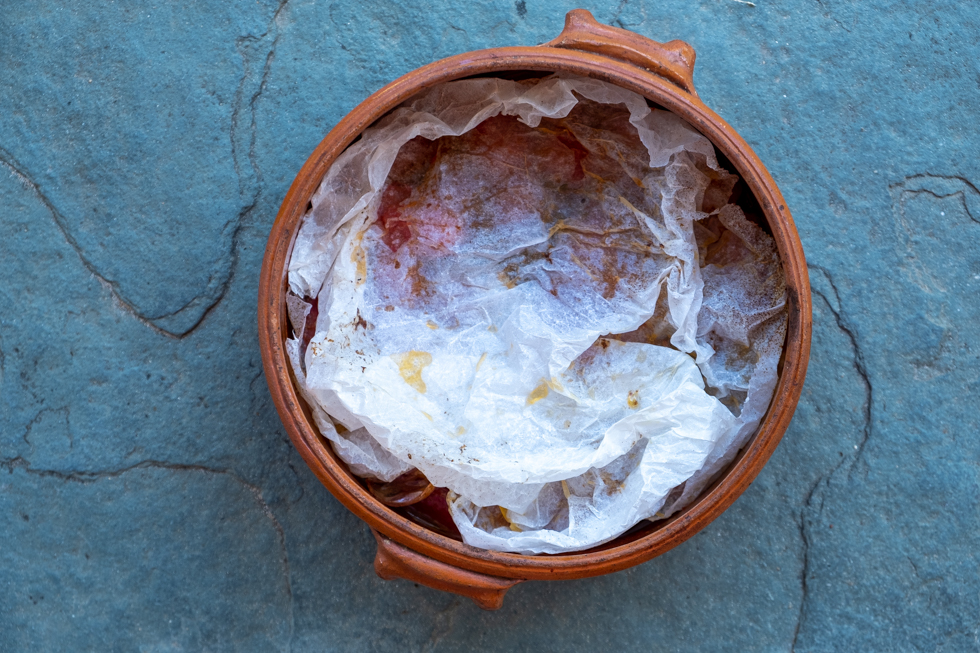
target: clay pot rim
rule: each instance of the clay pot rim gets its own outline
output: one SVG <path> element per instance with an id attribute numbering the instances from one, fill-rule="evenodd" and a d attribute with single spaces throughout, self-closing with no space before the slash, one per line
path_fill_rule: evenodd
<path id="1" fill-rule="evenodd" d="M 758 475 L 786 430 L 801 393 L 810 349 L 811 303 L 806 264 L 797 231 L 782 196 L 762 163 L 741 137 L 695 95 L 636 65 L 605 56 L 555 47 L 503 47 L 466 53 L 429 64 L 400 77 L 359 104 L 331 130 L 302 166 L 285 197 L 270 234 L 260 277 L 258 312 L 260 349 L 270 392 L 288 434 L 304 460 L 333 495 L 372 528 L 409 549 L 458 568 L 505 578 L 534 579 L 568 579 L 601 575 L 634 566 L 663 553 L 693 536 L 728 508 Z M 603 80 L 636 92 L 678 115 L 708 138 L 729 160 L 755 196 L 771 228 L 786 275 L 788 323 L 782 370 L 768 411 L 759 428 L 725 472 L 696 501 L 672 518 L 656 523 L 651 532 L 619 542 L 624 536 L 596 549 L 571 554 L 530 556 L 477 549 L 419 526 L 381 504 L 349 474 L 317 430 L 297 392 L 283 345 L 287 332 L 285 312 L 286 268 L 298 227 L 308 203 L 330 165 L 363 130 L 406 99 L 435 84 L 478 75 L 518 71 L 565 72 Z"/>

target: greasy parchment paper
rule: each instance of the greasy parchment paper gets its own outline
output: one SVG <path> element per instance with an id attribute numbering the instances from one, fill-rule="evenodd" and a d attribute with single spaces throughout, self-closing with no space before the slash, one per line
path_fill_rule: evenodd
<path id="1" fill-rule="evenodd" d="M 771 401 L 785 329 L 784 280 L 772 240 L 727 200 L 736 178 L 719 167 L 711 143 L 670 112 L 651 110 L 642 96 L 594 79 L 552 77 L 531 83 L 488 78 L 451 82 L 430 89 L 389 114 L 342 154 L 327 173 L 300 228 L 289 265 L 289 311 L 297 337 L 286 344 L 292 364 L 320 429 L 356 474 L 388 482 L 415 467 L 437 486 L 450 488 L 450 511 L 466 543 L 484 548 L 525 553 L 556 553 L 584 549 L 612 539 L 640 520 L 668 515 L 691 502 L 753 432 Z M 304 353 L 300 343 L 309 306 L 303 297 L 318 301 L 317 329 Z M 460 137 L 433 157 L 431 142 L 448 135 Z M 412 165 L 393 166 L 401 150 Z"/>

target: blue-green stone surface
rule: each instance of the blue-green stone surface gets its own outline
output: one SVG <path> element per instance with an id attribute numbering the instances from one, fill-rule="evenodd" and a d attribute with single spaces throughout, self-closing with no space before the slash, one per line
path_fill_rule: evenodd
<path id="1" fill-rule="evenodd" d="M 599 0 L 589 7 L 598 19 L 662 41 L 682 38 L 698 51 L 695 82 L 701 97 L 739 132 L 766 163 L 793 212 L 809 262 L 814 302 L 813 348 L 807 381 L 794 421 L 767 467 L 734 506 L 691 541 L 646 564 L 610 576 L 571 582 L 528 582 L 512 589 L 499 613 L 485 613 L 468 601 L 404 581 L 382 582 L 372 570 L 375 543 L 367 528 L 323 488 L 289 444 L 268 395 L 257 347 L 256 291 L 265 239 L 289 184 L 312 149 L 341 117 L 382 85 L 434 59 L 484 47 L 543 43 L 559 33 L 570 2 L 339 2 L 335 1 L 148 2 L 0 2 L 0 651 L 980 651 L 980 135 L 980 7 L 970 2 L 799 0 Z"/>

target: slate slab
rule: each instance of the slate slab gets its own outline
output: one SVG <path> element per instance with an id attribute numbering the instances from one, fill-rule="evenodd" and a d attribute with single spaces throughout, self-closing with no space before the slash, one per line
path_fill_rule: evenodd
<path id="1" fill-rule="evenodd" d="M 543 42 L 555 37 L 572 2 L 350 3 L 308 0 L 134 5 L 47 1 L 5 4 L 0 12 L 0 605 L 0 650 L 250 650 L 455 651 L 459 650 L 970 651 L 980 650 L 980 490 L 978 486 L 980 390 L 980 138 L 980 12 L 971 3 L 811 0 L 598 1 L 589 7 L 598 19 L 662 40 L 686 39 L 699 53 L 694 81 L 703 99 L 742 134 L 769 167 L 794 214 L 808 258 L 814 295 L 814 343 L 807 384 L 793 425 L 759 479 L 723 516 L 690 542 L 638 568 L 594 580 L 517 585 L 497 614 L 409 582 L 384 583 L 373 574 L 373 537 L 311 475 L 286 439 L 265 389 L 256 343 L 255 294 L 265 237 L 291 179 L 314 146 L 345 113 L 389 80 L 437 58 L 479 48 Z"/>

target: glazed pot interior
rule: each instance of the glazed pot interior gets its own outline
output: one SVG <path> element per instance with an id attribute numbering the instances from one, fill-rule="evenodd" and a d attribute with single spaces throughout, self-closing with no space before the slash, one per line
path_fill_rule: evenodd
<path id="1" fill-rule="evenodd" d="M 540 554 L 533 556 L 519 554 L 494 552 L 494 555 L 521 558 L 557 558 L 569 556 L 578 556 L 607 551 L 632 543 L 652 535 L 685 516 L 727 476 L 732 468 L 738 465 L 755 438 L 754 433 L 731 461 L 703 491 L 700 495 L 685 508 L 669 518 L 653 522 L 642 520 L 624 533 L 610 542 L 585 550 L 559 554 Z M 755 194 L 744 182 L 743 172 L 725 155 L 709 135 L 703 134 L 713 145 L 720 166 L 740 176 L 732 196 L 738 195 L 735 203 L 742 209 L 748 219 L 752 220 L 771 236 L 773 231 Z M 351 472 L 347 466 L 334 452 L 328 440 L 321 435 L 316 427 L 309 407 L 297 391 L 297 398 L 307 421 L 325 452 L 341 470 L 369 496 L 369 489 L 365 481 Z M 445 540 L 446 544 L 453 543 L 458 545 L 462 541 L 457 537 L 440 531 L 408 517 L 405 508 L 398 509 L 382 506 L 387 521 L 397 528 L 407 521 L 427 529 L 434 538 Z M 543 78 L 558 71 L 514 69 L 475 74 L 458 79 L 487 78 L 501 78 L 516 81 Z M 284 301 L 280 308 L 284 329 L 283 340 L 292 336 Z M 654 109 L 670 110 L 647 98 L 647 105 Z M 786 350 L 785 343 L 779 365 L 779 372 L 781 376 Z M 307 209 L 312 208 L 308 197 L 302 202 Z M 372 126 L 389 114 L 392 109 L 376 119 Z M 290 373 L 294 388 L 299 388 L 295 377 Z M 352 140 L 351 144 L 360 140 L 360 133 Z M 427 87 L 418 89 L 417 94 L 425 91 Z M 768 419 L 768 411 L 762 423 Z M 686 121 L 693 129 L 697 128 Z"/>
<path id="2" fill-rule="evenodd" d="M 804 254 L 793 221 L 776 184 L 754 152 L 735 131 L 697 97 L 690 79 L 694 52 L 683 43 L 656 44 L 621 30 L 614 30 L 615 46 L 592 48 L 588 37 L 575 37 L 575 29 L 570 37 L 542 46 L 505 47 L 465 53 L 428 64 L 388 84 L 351 110 L 323 139 L 297 173 L 271 229 L 260 278 L 258 297 L 259 343 L 269 389 L 288 436 L 307 465 L 336 498 L 382 537 L 443 568 L 505 579 L 557 580 L 595 576 L 630 568 L 676 547 L 713 521 L 737 499 L 763 468 L 788 427 L 801 393 L 808 360 L 812 323 L 810 293 Z M 640 94 L 653 106 L 672 111 L 713 143 L 723 166 L 740 176 L 747 190 L 739 202 L 774 239 L 786 277 L 787 333 L 776 388 L 768 411 L 758 429 L 724 472 L 686 509 L 658 523 L 644 522 L 611 542 L 586 552 L 531 556 L 480 549 L 433 532 L 386 507 L 342 463 L 316 428 L 300 394 L 283 345 L 291 333 L 286 311 L 288 263 L 299 226 L 322 179 L 338 156 L 380 117 L 428 87 L 473 76 L 527 78 L 546 76 L 554 71 L 599 79 Z M 614 29 L 592 26 L 592 32 Z"/>

